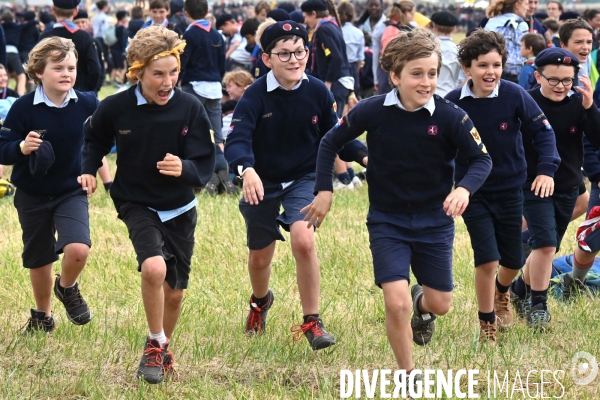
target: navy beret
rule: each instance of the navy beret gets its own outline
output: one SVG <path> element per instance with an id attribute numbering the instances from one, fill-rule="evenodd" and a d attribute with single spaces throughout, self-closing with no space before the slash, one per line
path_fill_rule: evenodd
<path id="1" fill-rule="evenodd" d="M 322 11 L 326 11 L 327 9 L 327 4 L 322 0 L 307 0 L 301 4 L 301 9 L 303 12 Z"/>
<path id="2" fill-rule="evenodd" d="M 283 21 L 290 20 L 290 14 L 286 11 L 285 10 L 280 8 L 275 8 L 277 9 L 270 10 L 267 14 L 267 18 L 271 18 L 276 21 Z"/>
<path id="3" fill-rule="evenodd" d="M 281 37 L 289 35 L 293 35 L 298 36 L 303 39 L 304 45 L 308 45 L 308 34 L 305 28 L 301 25 L 293 21 L 289 20 L 287 21 L 283 21 L 277 22 L 267 27 L 260 38 L 260 44 L 262 49 L 265 50 L 267 46 L 277 39 Z"/>
<path id="4" fill-rule="evenodd" d="M 456 16 L 449 12 L 445 11 L 441 11 L 433 14 L 429 19 L 436 25 L 451 27 L 458 25 L 458 20 Z"/>
<path id="5" fill-rule="evenodd" d="M 35 19 L 36 17 L 35 12 L 31 11 L 28 11 L 23 14 L 23 19 L 26 21 L 30 21 Z"/>
<path id="6" fill-rule="evenodd" d="M 77 14 L 76 15 L 73 19 L 74 20 L 83 19 L 87 19 L 89 18 L 88 14 L 85 10 L 79 9 Z"/>
<path id="7" fill-rule="evenodd" d="M 559 17 L 559 21 L 565 21 L 571 19 L 576 19 L 581 15 L 576 11 L 564 11 Z"/>
<path id="8" fill-rule="evenodd" d="M 47 141 L 43 141 L 37 151 L 31 153 L 29 161 L 30 172 L 33 177 L 39 178 L 45 176 L 47 172 L 54 162 L 55 161 L 55 157 L 51 143 Z"/>
<path id="9" fill-rule="evenodd" d="M 288 13 L 295 11 L 295 5 L 291 3 L 287 2 L 282 2 L 277 5 L 277 9 L 281 9 L 287 12 Z"/>
<path id="10" fill-rule="evenodd" d="M 68 10 L 77 8 L 80 3 L 81 0 L 53 0 L 53 4 L 55 7 Z"/>
<path id="11" fill-rule="evenodd" d="M 535 58 L 535 65 L 539 68 L 548 65 L 566 65 L 575 67 L 575 73 L 579 72 L 579 61 L 575 55 L 563 48 L 554 47 L 542 50 Z"/>
<path id="12" fill-rule="evenodd" d="M 216 24 L 215 25 L 216 29 L 218 29 L 222 26 L 227 22 L 233 20 L 235 21 L 235 19 L 232 14 L 226 14 L 228 13 L 220 15 L 216 20 Z"/>
<path id="13" fill-rule="evenodd" d="M 298 23 L 303 24 L 304 22 L 304 17 L 302 11 L 298 10 L 291 12 L 290 14 L 290 19 Z"/>

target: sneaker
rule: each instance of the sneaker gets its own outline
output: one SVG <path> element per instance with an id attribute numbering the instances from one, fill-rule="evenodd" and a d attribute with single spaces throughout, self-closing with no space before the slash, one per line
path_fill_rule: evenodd
<path id="1" fill-rule="evenodd" d="M 151 384 L 157 384 L 162 382 L 163 378 L 163 361 L 168 350 L 169 340 L 161 347 L 158 340 L 149 338 L 148 336 L 139 365 L 137 373 L 137 379 L 142 378 L 147 382 Z"/>
<path id="2" fill-rule="evenodd" d="M 354 177 L 351 184 L 352 184 L 354 189 L 360 188 L 364 185 L 363 184 L 359 178 L 357 177 L 359 176 L 354 176 Z"/>
<path id="3" fill-rule="evenodd" d="M 496 287 L 495 291 L 494 302 L 494 310 L 498 319 L 496 321 L 498 326 L 501 330 L 509 328 L 512 324 L 514 319 L 512 309 L 510 302 L 510 293 L 500 293 Z"/>
<path id="4" fill-rule="evenodd" d="M 42 331 L 46 333 L 50 333 L 54 330 L 55 326 L 55 321 L 52 312 L 50 317 L 46 317 L 45 311 L 41 311 L 34 309 L 30 309 L 31 316 L 28 320 L 23 331 L 23 335 L 27 335 L 32 333 L 36 331 Z"/>
<path id="5" fill-rule="evenodd" d="M 355 174 L 361 181 L 366 181 L 366 173 L 367 169 L 365 167 L 365 169 Z"/>
<path id="6" fill-rule="evenodd" d="M 236 195 L 239 193 L 239 189 L 235 186 L 231 180 L 229 173 L 225 170 L 219 170 L 217 174 L 219 181 L 219 190 L 229 195 Z"/>
<path id="7" fill-rule="evenodd" d="M 562 286 L 562 298 L 564 301 L 568 301 L 574 298 L 582 295 L 586 295 L 589 293 L 588 289 L 582 281 L 573 277 L 570 273 L 564 274 L 561 282 Z"/>
<path id="8" fill-rule="evenodd" d="M 57 275 L 54 287 L 54 292 L 58 299 L 62 302 L 65 307 L 68 319 L 75 325 L 84 325 L 91 321 L 92 315 L 87 304 L 81 295 L 77 282 L 70 288 L 59 289 L 60 284 L 60 275 Z"/>
<path id="9" fill-rule="evenodd" d="M 254 295 L 251 296 L 250 303 L 250 309 L 246 319 L 246 324 L 245 331 L 250 334 L 254 333 L 258 334 L 264 332 L 266 328 L 266 319 L 268 312 L 272 305 L 274 300 L 274 296 L 271 290 L 269 290 L 267 296 L 268 294 L 268 299 L 267 303 L 261 307 L 256 306 Z"/>
<path id="10" fill-rule="evenodd" d="M 347 189 L 352 190 L 354 189 L 354 186 L 352 184 L 352 183 L 347 185 L 343 183 L 336 178 L 335 178 L 333 182 L 333 187 L 334 191 Z"/>
<path id="11" fill-rule="evenodd" d="M 162 369 L 163 377 L 167 379 L 173 378 L 175 374 L 174 365 L 174 355 L 171 351 L 167 349 L 164 356 Z"/>
<path id="12" fill-rule="evenodd" d="M 543 308 L 543 304 L 538 304 L 532 308 L 527 316 L 527 322 L 529 327 L 538 330 L 542 331 L 547 329 L 551 320 L 551 315 L 549 310 Z"/>
<path id="13" fill-rule="evenodd" d="M 524 299 L 520 298 L 517 294 L 513 293 L 512 284 L 509 290 L 509 294 L 511 302 L 515 308 L 519 318 L 526 319 L 529 313 L 531 306 L 531 299 L 529 295 Z"/>
<path id="14" fill-rule="evenodd" d="M 498 318 L 495 323 L 491 323 L 487 321 L 479 320 L 480 326 L 480 337 L 479 341 L 482 345 L 486 343 L 492 345 L 492 346 L 496 344 L 497 334 L 497 330 L 498 324 L 497 326 Z"/>
<path id="15" fill-rule="evenodd" d="M 313 350 L 321 350 L 336 344 L 335 338 L 325 330 L 322 319 L 310 316 L 306 323 L 293 325 L 290 330 L 294 333 L 293 338 L 294 341 L 299 341 L 303 335 L 306 337 L 310 345 Z"/>
<path id="16" fill-rule="evenodd" d="M 213 173 L 209 181 L 205 186 L 205 189 L 207 193 L 211 196 L 215 196 L 217 193 L 218 187 L 220 183 L 220 181 L 217 175 L 218 174 Z"/>
<path id="17" fill-rule="evenodd" d="M 427 313 L 421 314 L 417 305 L 423 295 L 423 290 L 420 284 L 415 284 L 411 289 L 411 295 L 413 302 L 413 315 L 411 319 L 411 326 L 413 333 L 413 341 L 418 345 L 423 346 L 429 343 L 434 333 L 436 315 L 432 313 Z"/>

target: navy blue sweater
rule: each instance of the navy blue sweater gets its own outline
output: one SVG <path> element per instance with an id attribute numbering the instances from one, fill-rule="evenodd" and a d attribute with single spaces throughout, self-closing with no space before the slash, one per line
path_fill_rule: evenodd
<path id="1" fill-rule="evenodd" d="M 333 191 L 331 169 L 337 151 L 347 142 L 367 132 L 367 144 L 369 151 L 367 177 L 370 203 L 372 207 L 385 212 L 414 212 L 439 208 L 452 189 L 454 181 L 454 161 L 458 150 L 469 162 L 469 171 L 456 185 L 468 189 L 472 195 L 484 182 L 492 167 L 491 159 L 482 144 L 472 123 L 466 114 L 455 105 L 435 96 L 435 110 L 432 116 L 425 108 L 410 113 L 395 106 L 383 106 L 386 95 L 380 95 L 363 100 L 346 115 L 335 128 L 328 132 L 320 143 L 317 164 L 317 176 L 315 191 Z"/>
<path id="2" fill-rule="evenodd" d="M 6 45 L 12 45 L 18 48 L 20 40 L 21 30 L 20 25 L 10 21 L 6 21 L 2 23 L 5 35 Z"/>
<path id="3" fill-rule="evenodd" d="M 181 56 L 181 80 L 182 84 L 196 81 L 209 82 L 221 82 L 225 72 L 225 43 L 223 37 L 212 26 L 208 32 L 197 26 L 191 24 L 185 32 L 183 38 L 187 44 L 185 50 Z"/>
<path id="4" fill-rule="evenodd" d="M 0 23 L 0 64 L 2 64 L 7 70 L 6 46 L 6 43 L 4 31 Z"/>
<path id="5" fill-rule="evenodd" d="M 346 47 L 341 29 L 332 22 L 322 22 L 317 27 L 310 44 L 310 57 L 306 67 L 310 69 L 310 74 L 325 82 L 334 82 L 342 77 L 351 76 L 350 69 L 346 52 Z"/>
<path id="6" fill-rule="evenodd" d="M 583 169 L 590 182 L 600 182 L 600 150 L 592 145 L 586 137 L 583 138 L 584 150 L 584 154 Z"/>
<path id="7" fill-rule="evenodd" d="M 488 178 L 480 190 L 485 191 L 494 191 L 515 189 L 521 187 L 525 183 L 527 175 L 527 164 L 524 152 L 522 136 L 520 130 L 523 124 L 533 136 L 536 150 L 540 155 L 536 166 L 537 174 L 553 177 L 560 163 L 560 159 L 557 152 L 554 132 L 543 123 L 545 117 L 537 104 L 522 87 L 511 82 L 502 80 L 499 87 L 498 97 L 488 98 L 474 98 L 470 96 L 460 99 L 461 88 L 456 89 L 447 94 L 445 98 L 453 102 L 466 111 L 477 129 L 492 159 L 493 167 Z M 460 156 L 456 159 L 456 181 L 460 181 L 468 171 L 468 165 L 467 160 Z"/>
<path id="8" fill-rule="evenodd" d="M 128 38 L 132 39 L 135 35 L 141 28 L 144 24 L 145 21 L 141 19 L 132 19 L 128 24 L 127 30 L 127 34 Z"/>
<path id="9" fill-rule="evenodd" d="M 539 88 L 529 90 L 530 94 L 543 111 L 554 131 L 556 139 L 556 146 L 562 162 L 554 175 L 555 192 L 562 193 L 572 192 L 579 187 L 583 178 L 581 170 L 583 163 L 583 147 L 582 140 L 584 133 L 592 145 L 600 148 L 600 112 L 594 104 L 587 110 L 583 107 L 581 94 L 576 93 L 560 102 L 555 102 L 543 96 Z M 535 179 L 535 169 L 539 156 L 533 145 L 534 138 L 529 130 L 524 127 L 523 132 L 524 147 L 528 165 L 528 176 L 524 189 L 530 189 L 530 183 Z"/>
<path id="10" fill-rule="evenodd" d="M 374 87 L 374 79 L 372 67 L 373 57 L 373 53 L 371 49 L 366 49 L 364 53 L 365 57 L 363 67 L 359 69 L 359 74 L 360 90 L 366 90 L 370 89 Z"/>
<path id="11" fill-rule="evenodd" d="M 5 120 L 4 127 L 0 132 L 0 164 L 14 165 L 11 177 L 13 183 L 21 190 L 32 195 L 57 196 L 82 187 L 76 182 L 81 170 L 81 149 L 83 145 L 83 125 L 85 120 L 94 113 L 98 104 L 98 100 L 93 92 L 77 92 L 78 101 L 72 100 L 65 108 L 56 108 L 41 104 L 33 105 L 34 92 L 29 93 L 18 99 L 12 106 Z M 29 156 L 22 155 L 19 145 L 31 131 L 41 131 L 45 131 L 43 139 L 52 145 L 55 157 L 55 161 L 44 177 L 36 178 L 31 175 L 29 168 Z"/>
<path id="12" fill-rule="evenodd" d="M 267 93 L 266 75 L 256 81 L 247 89 L 235 108 L 225 148 L 225 157 L 234 171 L 238 171 L 238 166 L 254 168 L 261 179 L 274 183 L 281 183 L 298 179 L 307 174 L 315 171 L 318 146 L 323 135 L 337 123 L 337 117 L 333 108 L 334 99 L 322 81 L 312 77 L 303 81 L 298 89 L 289 91 L 279 88 Z M 366 155 L 366 150 L 339 155 L 347 161 L 357 161 Z M 328 169 L 331 177 L 333 160 Z"/>
<path id="13" fill-rule="evenodd" d="M 19 52 L 28 52 L 32 50 L 38 42 L 40 33 L 38 26 L 39 22 L 36 20 L 30 20 L 21 25 L 21 32 L 19 44 L 18 48 Z"/>

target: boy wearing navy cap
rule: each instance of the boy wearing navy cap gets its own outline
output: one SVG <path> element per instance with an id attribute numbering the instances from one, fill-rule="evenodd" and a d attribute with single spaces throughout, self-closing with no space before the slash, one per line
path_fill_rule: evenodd
<path id="1" fill-rule="evenodd" d="M 512 325 L 513 317 L 510 301 L 509 286 L 524 264 L 521 237 L 523 206 L 523 186 L 527 176 L 527 167 L 520 130 L 525 127 L 534 136 L 535 149 L 540 155 L 534 169 L 536 173 L 531 188 L 526 189 L 542 197 L 552 195 L 553 176 L 560 162 L 556 149 L 554 133 L 546 128 L 542 111 L 524 89 L 514 83 L 500 78 L 508 56 L 505 39 L 502 35 L 496 32 L 479 29 L 460 42 L 458 58 L 466 73 L 468 80 L 463 87 L 451 91 L 446 97 L 468 113 L 488 150 L 493 162 L 492 170 L 482 187 L 472 196 L 463 217 L 469 233 L 474 254 L 475 279 L 481 342 L 495 345 L 498 328 L 507 329 Z M 468 170 L 468 161 L 462 157 L 457 157 L 455 180 L 460 181 Z"/>
<path id="2" fill-rule="evenodd" d="M 535 61 L 537 68 L 535 75 L 540 88 L 529 90 L 530 94 L 544 112 L 543 122 L 554 130 L 561 163 L 554 176 L 554 192 L 550 197 L 540 198 L 525 189 L 524 204 L 524 215 L 528 225 L 530 234 L 529 245 L 533 250 L 526 263 L 522 275 L 511 285 L 511 291 L 519 313 L 527 316 L 528 326 L 537 329 L 544 329 L 550 324 L 551 315 L 547 307 L 547 295 L 553 260 L 572 215 L 582 179 L 583 148 L 582 143 L 583 134 L 595 147 L 600 147 L 600 112 L 593 104 L 593 89 L 588 76 L 580 76 L 579 81 L 584 87 L 573 86 L 578 72 L 580 60 L 573 53 L 561 48 L 548 48 L 539 53 Z M 525 153 L 528 165 L 527 180 L 524 188 L 528 187 L 536 174 L 535 167 L 539 160 L 539 156 L 533 146 L 534 139 L 528 129 L 523 129 Z M 575 260 L 575 268 L 587 268 Z"/>
<path id="3" fill-rule="evenodd" d="M 41 33 L 39 39 L 42 40 L 48 37 L 57 36 L 73 40 L 78 55 L 77 72 L 77 79 L 75 83 L 74 89 L 81 91 L 95 91 L 101 78 L 101 69 L 99 59 L 93 42 L 92 37 L 89 33 L 82 30 L 73 22 L 73 18 L 77 15 L 78 11 L 77 7 L 81 0 L 53 0 L 52 14 L 56 15 L 58 22 L 54 24 L 52 30 Z"/>
<path id="4" fill-rule="evenodd" d="M 94 94 L 73 90 L 76 76 L 77 53 L 71 40 L 58 37 L 52 37 L 39 42 L 30 53 L 26 71 L 37 85 L 37 89 L 20 98 L 12 105 L 0 134 L 0 164 L 14 164 L 12 175 L 13 182 L 19 187 L 14 199 L 23 233 L 23 266 L 29 270 L 36 305 L 26 326 L 25 332 L 40 331 L 51 332 L 55 325 L 51 304 L 52 285 L 54 280 L 54 293 L 65 306 L 68 319 L 76 325 L 83 325 L 91 321 L 92 315 L 79 290 L 77 280 L 85 265 L 91 247 L 87 196 L 77 181 L 81 165 L 81 149 L 83 145 L 83 123 L 95 111 L 98 102 Z M 53 279 L 52 266 L 62 252 L 61 275 Z"/>
<path id="5" fill-rule="evenodd" d="M 308 55 L 306 30 L 294 21 L 282 21 L 267 27 L 259 38 L 264 52 L 261 59 L 272 71 L 254 82 L 246 91 L 236 106 L 225 148 L 225 155 L 230 165 L 243 179 L 243 197 L 240 201 L 240 210 L 246 222 L 249 253 L 248 268 L 253 291 L 245 328 L 247 333 L 259 333 L 265 331 L 267 314 L 275 299 L 269 285 L 275 240 L 285 240 L 278 226 L 290 232 L 292 251 L 296 261 L 297 279 L 304 317 L 303 324 L 293 326 L 294 340 L 300 340 L 303 333 L 314 351 L 336 344 L 334 337 L 326 331 L 319 315 L 319 266 L 314 241 L 314 229 L 301 222 L 304 216 L 300 209 L 312 200 L 318 145 L 323 135 L 337 123 L 333 97 L 321 80 L 304 75 Z M 346 151 L 361 162 L 367 154 L 363 144 L 348 144 Z M 329 174 L 332 172 L 333 161 L 329 166 Z M 281 205 L 285 212 L 279 214 Z"/>
<path id="6" fill-rule="evenodd" d="M 370 206 L 367 222 L 376 284 L 382 288 L 385 303 L 387 336 L 399 367 L 408 373 L 414 369 L 411 339 L 418 345 L 425 345 L 432 339 L 436 315 L 445 315 L 450 308 L 453 288 L 452 273 L 452 249 L 454 237 L 454 218 L 462 214 L 469 203 L 469 198 L 484 182 L 491 169 L 491 160 L 475 128 L 466 113 L 450 102 L 434 94 L 441 63 L 439 42 L 431 31 L 420 28 L 409 32 L 400 32 L 398 37 L 391 40 L 381 59 L 381 65 L 389 74 L 396 89 L 385 95 L 364 99 L 345 116 L 321 141 L 317 162 L 317 177 L 314 189 L 318 193 L 314 201 L 301 211 L 308 211 L 305 220 L 321 224 L 332 204 L 332 185 L 331 168 L 336 152 L 347 142 L 367 132 L 367 143 L 369 150 L 369 166 L 367 170 Z M 469 168 L 454 190 L 454 160 L 458 152 L 469 161 Z M 418 282 L 409 290 L 409 277 L 411 268 Z M 409 326 L 411 307 L 414 312 Z"/>
<path id="7" fill-rule="evenodd" d="M 436 94 L 443 97 L 452 90 L 461 86 L 465 79 L 465 75 L 457 58 L 458 50 L 456 45 L 452 39 L 452 35 L 456 30 L 458 23 L 458 19 L 452 14 L 446 11 L 435 12 L 431 17 L 431 21 L 433 24 L 433 29 L 441 43 L 442 61 L 442 67 L 438 79 L 438 83 L 436 89 Z"/>

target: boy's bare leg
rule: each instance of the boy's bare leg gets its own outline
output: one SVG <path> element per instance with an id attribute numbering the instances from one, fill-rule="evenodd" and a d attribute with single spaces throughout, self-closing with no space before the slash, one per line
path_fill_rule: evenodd
<path id="1" fill-rule="evenodd" d="M 409 322 L 412 309 L 412 302 L 408 286 L 408 281 L 403 280 L 384 283 L 381 286 L 383 291 L 385 307 L 386 317 L 385 321 L 387 337 L 395 356 L 399 368 L 408 371 L 412 370 L 414 366 L 412 359 L 412 339 L 413 335 L 411 326 Z"/>
<path id="2" fill-rule="evenodd" d="M 313 227 L 307 228 L 306 223 L 302 221 L 298 221 L 290 226 L 290 232 L 292 252 L 296 261 L 296 268 L 297 282 L 304 315 L 319 314 L 319 309 L 320 276 L 319 263 L 316 252 Z"/>
<path id="3" fill-rule="evenodd" d="M 271 244 L 264 248 L 259 250 L 250 250 L 248 260 L 248 270 L 253 291 L 255 298 L 264 298 L 268 294 L 271 270 L 271 263 L 275 249 L 275 241 L 271 243 Z"/>
<path id="4" fill-rule="evenodd" d="M 494 261 L 477 266 L 475 270 L 475 288 L 479 310 L 481 313 L 491 313 L 494 309 L 495 278 L 498 261 Z"/>
<path id="5" fill-rule="evenodd" d="M 86 244 L 78 243 L 72 243 L 65 246 L 63 250 L 64 254 L 61 265 L 62 266 L 61 273 L 60 286 L 64 287 L 68 287 L 74 284 L 85 266 L 89 252 L 89 248 Z"/>
<path id="6" fill-rule="evenodd" d="M 51 300 L 53 283 L 52 268 L 52 264 L 48 264 L 42 267 L 29 270 L 32 287 L 37 310 L 45 311 L 47 317 L 51 317 Z"/>
<path id="7" fill-rule="evenodd" d="M 179 317 L 180 316 L 182 301 L 184 293 L 184 289 L 172 289 L 166 281 L 163 284 L 164 300 L 164 304 L 163 327 L 166 337 L 170 339 L 173 333 Z"/>
<path id="8" fill-rule="evenodd" d="M 157 334 L 163 330 L 164 304 L 164 291 L 163 286 L 166 276 L 166 266 L 164 258 L 161 256 L 147 258 L 142 264 L 142 283 L 141 287 L 144 306 L 147 320 L 150 332 Z"/>
<path id="9" fill-rule="evenodd" d="M 548 289 L 552 269 L 551 265 L 556 252 L 556 247 L 544 247 L 533 250 L 528 259 L 524 271 L 524 281 L 530 286 L 532 290 L 540 291 Z"/>
<path id="10" fill-rule="evenodd" d="M 445 315 L 450 309 L 452 301 L 452 292 L 444 292 L 437 290 L 431 288 L 423 285 L 423 296 L 419 305 L 420 310 L 424 313 L 433 313 L 439 316 Z"/>

